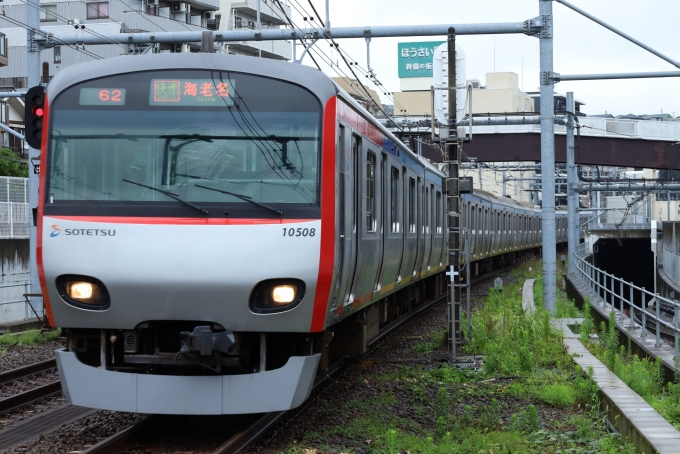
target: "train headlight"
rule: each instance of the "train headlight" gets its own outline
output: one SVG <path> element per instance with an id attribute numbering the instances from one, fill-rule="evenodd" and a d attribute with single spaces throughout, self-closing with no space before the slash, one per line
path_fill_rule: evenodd
<path id="1" fill-rule="evenodd" d="M 298 305 L 304 297 L 305 289 L 305 284 L 301 280 L 295 279 L 274 279 L 260 282 L 254 289 L 250 298 L 250 308 L 252 312 L 259 313 L 270 313 L 287 311 Z"/>
<path id="2" fill-rule="evenodd" d="M 272 288 L 272 299 L 274 303 L 279 304 L 289 304 L 293 302 L 295 298 L 297 291 L 297 286 L 291 285 L 279 285 Z"/>
<path id="3" fill-rule="evenodd" d="M 86 301 L 91 299 L 93 295 L 96 290 L 96 285 L 89 282 L 77 281 L 70 281 L 66 283 L 66 289 L 68 296 L 75 300 Z"/>
<path id="4" fill-rule="evenodd" d="M 62 297 L 66 303 L 76 307 L 93 310 L 101 310 L 108 309 L 109 305 L 109 298 L 107 290 L 99 280 L 88 276 L 67 275 L 61 276 L 57 279 L 57 286 Z"/>

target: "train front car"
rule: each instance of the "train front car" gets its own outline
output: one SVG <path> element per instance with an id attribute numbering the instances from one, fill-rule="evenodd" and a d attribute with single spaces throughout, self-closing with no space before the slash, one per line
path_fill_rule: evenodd
<path id="1" fill-rule="evenodd" d="M 43 138 L 38 258 L 45 303 L 51 324 L 66 329 L 68 344 L 56 354 L 64 392 L 70 403 L 93 408 L 146 413 L 189 414 L 234 414 L 284 410 L 300 405 L 309 394 L 319 361 L 315 344 L 324 327 L 333 263 L 335 175 L 335 88 L 327 77 L 307 67 L 260 59 L 210 54 L 162 55 L 104 60 L 63 69 L 50 83 L 47 92 L 49 130 Z"/>

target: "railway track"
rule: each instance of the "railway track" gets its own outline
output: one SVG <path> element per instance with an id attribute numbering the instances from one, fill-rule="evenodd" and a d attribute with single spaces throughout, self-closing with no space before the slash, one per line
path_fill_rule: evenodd
<path id="1" fill-rule="evenodd" d="M 233 434 L 224 443 L 214 450 L 212 454 L 235 454 L 240 452 L 253 442 L 269 431 L 286 418 L 293 417 L 302 412 L 305 406 L 314 399 L 310 398 L 302 407 L 284 412 L 273 412 L 264 414 L 246 428 Z M 124 447 L 129 446 L 135 442 L 141 434 L 147 433 L 163 423 L 163 415 L 151 415 L 142 421 L 83 451 L 82 454 L 111 454 L 120 452 Z M 446 294 L 414 308 L 411 312 L 403 315 L 381 331 L 376 338 L 372 340 L 366 352 L 362 357 L 371 353 L 386 337 L 426 311 L 436 304 L 446 299 Z M 348 370 L 357 362 L 356 358 L 351 362 L 344 358 L 331 365 L 327 375 L 316 381 L 311 394 L 316 394 L 337 375 Z"/>
<path id="2" fill-rule="evenodd" d="M 61 391 L 61 385 L 59 379 L 50 383 L 45 384 L 0 400 L 0 413 L 6 412 L 13 409 L 39 399 Z M 56 367 L 56 360 L 51 359 L 20 368 L 0 373 L 0 386 L 4 385 L 13 381 L 22 379 L 41 372 L 47 371 Z"/>

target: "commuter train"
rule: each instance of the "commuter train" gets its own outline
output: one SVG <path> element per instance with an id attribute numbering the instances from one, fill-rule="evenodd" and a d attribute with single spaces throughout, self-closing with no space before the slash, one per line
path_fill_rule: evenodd
<path id="1" fill-rule="evenodd" d="M 263 59 L 211 54 L 155 55 L 103 60 L 69 67 L 59 72 L 47 86 L 42 141 L 37 257 L 46 310 L 50 324 L 67 332 L 67 345 L 55 353 L 65 396 L 74 405 L 129 412 L 183 414 L 236 414 L 283 410 L 299 406 L 309 394 L 315 375 L 324 373 L 333 357 L 361 353 L 381 327 L 422 301 L 446 292 L 447 233 L 443 174 L 427 160 L 414 154 L 326 76 L 310 67 Z M 479 192 L 464 197 L 462 219 L 469 229 L 471 259 L 489 268 L 495 260 L 540 245 L 540 210 Z M 558 214 L 560 231 L 564 232 L 564 213 Z"/>

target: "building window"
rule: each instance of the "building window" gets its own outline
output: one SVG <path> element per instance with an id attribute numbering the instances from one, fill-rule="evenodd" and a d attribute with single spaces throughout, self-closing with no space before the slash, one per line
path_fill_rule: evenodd
<path id="1" fill-rule="evenodd" d="M 390 209 L 391 217 L 391 233 L 398 233 L 400 225 L 398 215 L 398 194 L 399 174 L 399 170 L 393 167 L 392 166 L 391 171 Z"/>
<path id="2" fill-rule="evenodd" d="M 368 232 L 375 232 L 376 230 L 375 195 L 375 191 L 376 183 L 375 178 L 376 156 L 372 153 L 368 153 L 367 157 L 366 174 L 366 224 Z"/>
<path id="3" fill-rule="evenodd" d="M 95 3 L 87 3 L 87 19 L 100 19 L 109 17 L 109 2 L 99 2 Z"/>
<path id="4" fill-rule="evenodd" d="M 56 46 L 53 48 L 54 54 L 54 64 L 61 64 L 61 48 L 60 46 Z"/>
<path id="5" fill-rule="evenodd" d="M 57 20 L 57 5 L 43 5 L 39 11 L 40 15 L 40 22 L 51 22 Z"/>

